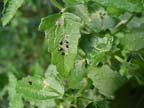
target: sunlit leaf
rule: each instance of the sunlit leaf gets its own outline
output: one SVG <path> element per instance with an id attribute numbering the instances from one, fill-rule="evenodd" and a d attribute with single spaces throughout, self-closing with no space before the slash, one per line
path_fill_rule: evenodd
<path id="1" fill-rule="evenodd" d="M 124 81 L 122 77 L 120 76 L 118 72 L 113 71 L 109 66 L 105 65 L 101 66 L 103 67 L 95 68 L 93 67 L 89 68 L 88 73 L 89 71 L 88 76 L 93 82 L 93 85 L 98 89 L 100 93 L 107 97 L 112 98 L 113 98 L 114 94 L 116 91 L 117 90 L 121 87 Z"/>
<path id="2" fill-rule="evenodd" d="M 23 5 L 24 0 L 9 0 L 4 2 L 8 4 L 7 5 L 9 7 L 3 8 L 6 9 L 2 11 L 4 11 L 3 17 L 1 18 L 3 26 L 4 26 L 9 23 L 9 21 L 13 18 L 17 11 L 20 6 L 21 8 L 22 3 Z M 6 5 L 5 5 L 5 6 L 6 6 Z"/>

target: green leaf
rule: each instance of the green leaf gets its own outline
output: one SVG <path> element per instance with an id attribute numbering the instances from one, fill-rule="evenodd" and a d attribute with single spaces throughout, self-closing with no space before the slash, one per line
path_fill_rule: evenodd
<path id="1" fill-rule="evenodd" d="M 120 13 L 121 15 L 124 11 L 121 9 L 109 6 L 105 8 L 108 8 L 106 9 L 109 14 L 110 15 L 116 17 L 120 16 Z"/>
<path id="2" fill-rule="evenodd" d="M 85 60 L 77 60 L 77 61 L 74 66 L 74 69 L 70 72 L 70 76 L 68 78 L 68 82 L 69 88 L 75 89 L 79 89 L 80 87 L 85 85 L 84 83 L 83 85 L 83 80 L 85 73 Z"/>
<path id="3" fill-rule="evenodd" d="M 113 37 L 111 35 L 107 34 L 103 37 L 98 36 L 97 34 L 92 34 L 94 35 L 87 37 L 89 36 L 83 36 L 81 39 L 80 43 L 80 47 L 85 51 L 87 59 L 88 64 L 92 65 L 96 65 L 95 66 L 99 64 L 101 61 L 101 64 L 104 60 L 105 62 L 106 56 L 106 52 L 111 51 L 112 46 L 113 42 Z M 86 44 L 83 44 L 84 43 Z"/>
<path id="4" fill-rule="evenodd" d="M 56 35 L 57 40 L 55 44 L 57 45 L 57 49 L 56 47 L 52 52 L 52 58 L 51 60 L 53 64 L 57 66 L 58 71 L 64 76 L 67 76 L 72 68 L 73 68 L 73 65 L 77 55 L 77 51 L 78 41 L 80 37 L 80 33 L 79 29 L 81 24 L 79 23 L 81 22 L 75 21 L 79 18 L 73 14 L 67 13 L 66 13 L 63 15 L 65 23 L 63 27 L 63 29 L 59 29 Z M 65 53 L 65 55 L 62 55 L 60 51 L 58 51 L 59 47 L 59 43 L 64 40 L 66 39 L 68 41 L 69 41 L 68 45 L 69 47 Z"/>
<path id="5" fill-rule="evenodd" d="M 117 37 L 119 37 L 120 43 L 124 48 L 123 53 L 128 53 L 132 51 L 137 51 L 143 48 L 144 48 L 144 43 L 143 45 L 144 41 L 144 32 L 141 30 L 135 30 L 125 33 L 121 33 L 117 34 Z"/>
<path id="6" fill-rule="evenodd" d="M 2 14 L 3 13 L 5 9 L 8 2 L 8 0 L 3 0 L 3 4 L 4 3 Z"/>
<path id="7" fill-rule="evenodd" d="M 100 93 L 109 98 L 113 98 L 114 94 L 118 88 L 119 89 L 121 87 L 124 81 L 124 79 L 119 75 L 120 74 L 114 71 L 107 65 L 103 65 L 103 66 L 98 68 L 90 67 L 88 70 L 88 77 L 93 81 L 93 85 L 98 89 Z"/>
<path id="8" fill-rule="evenodd" d="M 16 86 L 17 80 L 15 76 L 13 74 L 9 73 L 9 85 L 8 89 L 10 104 L 9 102 L 9 107 L 12 108 L 23 108 L 23 102 L 20 94 L 17 94 L 16 90 Z"/>
<path id="9" fill-rule="evenodd" d="M 50 30 L 52 27 L 56 26 L 56 21 L 60 18 L 61 14 L 57 13 L 57 14 L 50 15 L 41 19 L 41 22 L 39 26 L 39 29 L 45 31 L 46 30 Z"/>
<path id="10" fill-rule="evenodd" d="M 111 50 L 113 41 L 113 37 L 111 35 L 107 34 L 103 37 L 100 37 L 96 36 L 92 38 L 92 47 L 96 50 L 100 52 L 106 52 Z"/>
<path id="11" fill-rule="evenodd" d="M 45 77 L 47 80 L 51 85 L 50 84 L 51 88 L 52 88 L 56 90 L 61 94 L 64 94 L 64 89 L 62 81 L 62 79 L 60 79 L 59 74 L 59 73 L 56 68 L 57 67 L 53 65 L 49 65 L 49 66 L 45 74 Z"/>
<path id="12" fill-rule="evenodd" d="M 102 64 L 101 63 L 105 62 L 107 55 L 106 54 L 102 52 L 103 53 L 99 52 L 90 52 L 87 56 L 87 61 L 89 65 L 91 65 L 96 66 L 100 64 L 98 63 Z"/>
<path id="13" fill-rule="evenodd" d="M 83 4 L 78 4 L 74 6 L 73 9 L 74 13 L 78 16 L 83 20 L 86 22 L 89 20 L 89 15 L 88 8 Z"/>
<path id="14" fill-rule="evenodd" d="M 3 26 L 4 26 L 9 23 L 10 21 L 14 16 L 16 13 L 19 7 L 21 7 L 22 4 L 23 4 L 24 0 L 8 0 L 8 1 L 5 1 L 7 3 L 7 7 L 5 7 L 3 11 L 4 11 L 4 13 L 1 19 L 2 21 Z M 6 6 L 6 5 L 5 6 Z"/>
<path id="15" fill-rule="evenodd" d="M 81 25 L 80 22 L 80 18 L 77 16 L 73 14 L 69 13 L 64 13 L 60 18 L 59 15 L 54 15 L 46 18 L 42 20 L 41 24 L 40 25 L 40 29 L 45 30 L 46 37 L 48 44 L 48 50 L 51 54 L 51 60 L 52 64 L 56 65 L 58 72 L 60 72 L 63 76 L 67 76 L 70 71 L 73 67 L 73 65 L 77 55 L 77 49 L 78 41 L 80 37 L 80 34 L 79 29 Z M 68 41 L 68 47 L 70 48 L 65 49 L 64 52 L 65 53 L 63 56 L 61 51 L 58 51 L 58 50 L 60 47 L 60 42 L 65 41 L 65 40 Z"/>
<path id="16" fill-rule="evenodd" d="M 56 103 L 54 99 L 50 99 L 46 100 L 39 100 L 31 101 L 31 103 L 33 106 L 37 106 L 39 108 L 56 108 Z"/>
<path id="17" fill-rule="evenodd" d="M 105 36 L 103 37 L 98 36 L 97 34 L 94 34 L 90 37 L 86 37 L 86 36 L 82 38 L 81 42 L 81 46 L 87 54 L 88 53 L 91 51 L 94 52 L 100 52 L 98 53 L 106 52 L 111 50 L 113 41 L 113 37 L 109 34 L 105 34 Z M 87 43 L 85 44 L 82 43 Z"/>
<path id="18" fill-rule="evenodd" d="M 140 1 L 136 1 L 126 0 L 92 0 L 104 6 L 108 7 L 108 6 L 116 8 L 123 9 L 127 11 L 134 12 L 141 12 L 143 9 L 143 7 Z"/>
<path id="19" fill-rule="evenodd" d="M 99 10 L 91 14 L 89 20 L 88 24 L 87 24 L 93 31 L 98 32 L 103 31 L 101 30 L 111 29 L 115 24 L 115 20 L 107 14 L 107 12 L 101 9 L 102 10 Z"/>
<path id="20" fill-rule="evenodd" d="M 43 100 L 50 99 L 61 98 L 63 96 L 64 92 L 64 88 L 62 84 L 61 84 L 59 79 L 58 79 L 56 75 L 58 74 L 53 75 L 55 74 L 47 74 L 45 75 L 49 75 L 45 77 L 47 78 L 33 77 L 29 76 L 25 78 L 24 78 L 18 82 L 17 87 L 17 91 L 21 94 L 22 94 L 23 97 L 29 100 Z M 52 73 L 50 72 L 56 71 L 56 67 L 52 66 L 50 66 L 47 71 L 47 73 Z"/>
<path id="21" fill-rule="evenodd" d="M 96 102 L 100 101 L 104 99 L 104 97 L 99 93 L 97 88 L 92 88 L 94 89 L 88 88 L 90 89 L 86 89 L 83 94 L 83 96 L 89 100 L 91 102 Z"/>
<path id="22" fill-rule="evenodd" d="M 130 30 L 135 29 L 142 29 L 142 25 L 144 24 L 144 17 L 138 18 L 140 17 L 134 17 L 128 24 L 127 26 Z"/>

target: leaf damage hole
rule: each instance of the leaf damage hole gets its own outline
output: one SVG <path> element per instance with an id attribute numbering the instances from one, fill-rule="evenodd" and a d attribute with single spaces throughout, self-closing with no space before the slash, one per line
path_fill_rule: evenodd
<path id="1" fill-rule="evenodd" d="M 28 81 L 29 85 L 32 85 L 32 81 Z"/>

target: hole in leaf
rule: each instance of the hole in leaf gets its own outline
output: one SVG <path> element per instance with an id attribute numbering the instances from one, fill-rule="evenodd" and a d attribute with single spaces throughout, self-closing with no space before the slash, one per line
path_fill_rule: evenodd
<path id="1" fill-rule="evenodd" d="M 28 81 L 29 85 L 32 85 L 32 82 L 30 81 Z"/>

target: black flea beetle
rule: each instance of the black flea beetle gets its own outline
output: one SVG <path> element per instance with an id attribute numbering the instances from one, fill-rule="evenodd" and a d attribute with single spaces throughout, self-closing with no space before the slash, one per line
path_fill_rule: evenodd
<path id="1" fill-rule="evenodd" d="M 60 41 L 58 51 L 59 51 L 61 55 L 67 55 L 68 50 L 69 46 L 69 42 L 65 37 L 64 40 Z"/>

